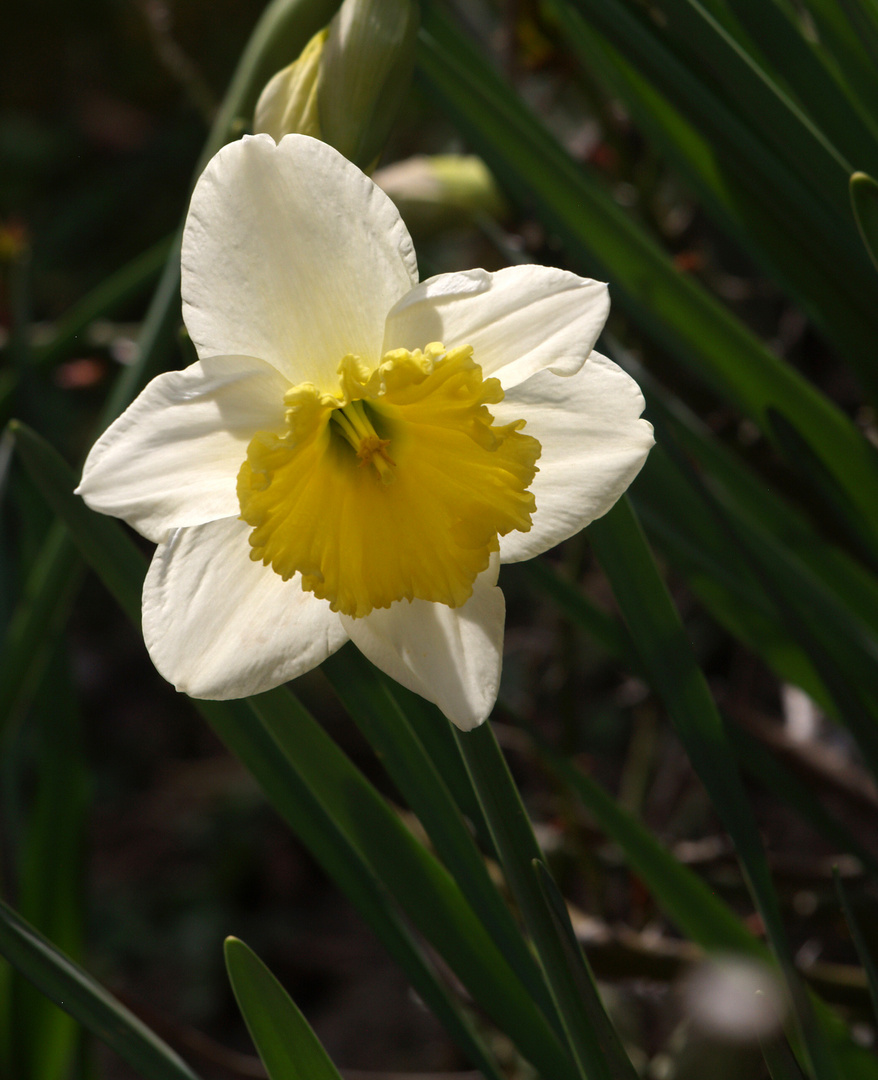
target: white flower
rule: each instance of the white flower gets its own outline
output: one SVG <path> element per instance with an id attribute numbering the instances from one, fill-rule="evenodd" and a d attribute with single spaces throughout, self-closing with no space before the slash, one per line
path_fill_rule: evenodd
<path id="1" fill-rule="evenodd" d="M 348 639 L 391 677 L 435 703 L 461 729 L 481 724 L 494 706 L 500 675 L 505 611 L 497 564 L 530 558 L 572 535 L 612 506 L 639 470 L 653 441 L 639 388 L 624 372 L 592 349 L 608 312 L 607 286 L 560 270 L 533 266 L 440 275 L 419 284 L 411 240 L 393 204 L 367 177 L 329 146 L 302 135 L 289 135 L 278 146 L 264 134 L 225 147 L 209 164 L 194 190 L 182 247 L 183 314 L 200 361 L 154 379 L 91 449 L 78 490 L 93 509 L 120 517 L 158 545 L 143 588 L 143 632 L 158 671 L 194 698 L 228 699 L 262 692 L 316 667 Z"/>

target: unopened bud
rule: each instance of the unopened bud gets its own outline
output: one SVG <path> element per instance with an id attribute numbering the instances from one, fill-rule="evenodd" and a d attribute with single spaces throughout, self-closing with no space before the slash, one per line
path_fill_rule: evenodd
<path id="1" fill-rule="evenodd" d="M 255 108 L 254 132 L 268 132 L 276 141 L 293 131 L 322 139 L 364 169 L 375 165 L 407 91 L 413 68 L 419 13 L 417 0 L 345 0 L 327 28 L 314 36 L 296 61 L 275 75 L 264 89 Z"/>
<path id="2" fill-rule="evenodd" d="M 322 138 L 363 168 L 372 165 L 380 154 L 399 108 L 406 96 L 414 64 L 415 42 L 419 19 L 418 4 L 413 0 L 345 0 L 330 24 L 328 38 L 320 67 L 317 102 Z"/>
<path id="3" fill-rule="evenodd" d="M 278 142 L 285 134 L 294 133 L 306 134 L 316 138 L 321 137 L 317 105 L 317 84 L 321 58 L 329 31 L 326 27 L 313 36 L 297 60 L 273 76 L 263 90 L 257 102 L 254 117 L 254 133 L 268 133 Z"/>
<path id="4" fill-rule="evenodd" d="M 505 211 L 504 201 L 489 170 L 478 156 L 448 155 L 425 156 L 420 155 L 392 164 L 377 171 L 372 178 L 393 200 L 410 229 L 421 234 L 427 233 L 483 215 L 499 218 Z"/>

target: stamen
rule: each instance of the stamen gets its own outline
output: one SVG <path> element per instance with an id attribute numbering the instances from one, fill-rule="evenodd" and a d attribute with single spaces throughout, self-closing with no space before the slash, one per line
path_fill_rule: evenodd
<path id="1" fill-rule="evenodd" d="M 388 484 L 394 480 L 394 474 L 390 466 L 396 467 L 396 463 L 387 452 L 386 448 L 390 445 L 390 440 L 381 439 L 376 435 L 369 435 L 361 441 L 357 454 L 361 467 L 371 464 L 377 469 L 383 483 Z"/>
<path id="2" fill-rule="evenodd" d="M 329 416 L 337 425 L 341 433 L 355 451 L 361 467 L 374 465 L 383 483 L 387 484 L 393 482 L 394 474 L 390 466 L 395 467 L 396 463 L 387 452 L 390 440 L 380 438 L 366 413 L 362 400 L 353 400 L 343 407 L 333 409 Z"/>

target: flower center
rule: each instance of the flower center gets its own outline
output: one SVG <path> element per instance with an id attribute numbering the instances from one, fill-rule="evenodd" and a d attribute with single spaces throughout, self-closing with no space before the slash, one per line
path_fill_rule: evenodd
<path id="1" fill-rule="evenodd" d="M 435 342 L 423 350 L 390 352 L 374 370 L 356 356 L 346 356 L 339 365 L 340 394 L 328 396 L 309 383 L 291 387 L 285 395 L 287 430 L 282 434 L 259 432 L 252 438 L 237 480 L 241 518 L 251 526 L 251 558 L 271 567 L 286 580 L 300 572 L 303 588 L 329 601 L 332 609 L 358 618 L 398 600 L 418 598 L 458 607 L 470 597 L 474 581 L 499 546 L 498 537 L 514 530 L 529 531 L 535 503 L 530 491 L 541 447 L 536 439 L 521 433 L 525 421 L 496 426 L 487 405 L 500 402 L 504 394 L 497 379 L 484 379 L 468 345 L 450 350 Z"/>
<path id="2" fill-rule="evenodd" d="M 374 465 L 384 483 L 390 483 L 395 478 L 391 466 L 397 465 L 387 452 L 390 440 L 380 438 L 375 431 L 361 401 L 352 401 L 347 405 L 333 410 L 329 418 L 337 424 L 343 436 L 353 448 L 362 466 Z"/>

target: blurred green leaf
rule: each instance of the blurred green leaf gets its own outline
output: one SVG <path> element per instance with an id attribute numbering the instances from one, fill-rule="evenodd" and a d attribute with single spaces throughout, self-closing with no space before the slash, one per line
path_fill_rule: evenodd
<path id="1" fill-rule="evenodd" d="M 784 210 L 789 201 L 788 192 L 779 191 L 780 211 L 770 196 L 763 178 L 754 184 L 753 170 L 742 155 L 730 156 L 715 146 L 686 120 L 631 59 L 593 29 L 569 4 L 560 0 L 549 0 L 552 11 L 564 30 L 566 41 L 589 71 L 593 71 L 629 108 L 638 126 L 691 187 L 712 219 L 716 221 L 734 244 L 745 249 L 767 275 L 773 276 L 800 302 L 830 344 L 839 350 L 860 372 L 867 387 L 873 382 L 876 323 L 874 309 L 858 289 L 850 289 L 850 277 L 836 260 L 826 257 L 826 247 L 803 225 L 801 216 L 791 220 Z"/>
<path id="2" fill-rule="evenodd" d="M 853 909 L 847 889 L 835 866 L 833 873 L 836 890 L 842 907 L 847 924 L 859 958 L 866 974 L 874 1017 L 878 1020 L 878 965 Z"/>
<path id="3" fill-rule="evenodd" d="M 765 949 L 746 928 L 741 921 L 693 871 L 681 863 L 628 811 L 617 802 L 581 769 L 553 751 L 543 739 L 531 733 L 540 754 L 549 765 L 580 798 L 603 832 L 619 846 L 632 870 L 642 878 L 664 912 L 684 935 L 707 951 L 741 953 L 765 957 Z"/>
<path id="4" fill-rule="evenodd" d="M 34 772 L 35 786 L 17 859 L 17 894 L 20 913 L 74 962 L 81 958 L 84 930 L 84 901 L 82 885 L 85 852 L 84 843 L 89 790 L 88 775 L 80 741 L 80 721 L 74 689 L 62 650 L 57 650 L 43 679 L 29 719 L 32 728 L 36 728 Z M 12 988 L 14 1055 L 21 1075 L 46 1080 L 68 1080 L 79 1037 L 78 1027 L 72 1018 L 23 980 L 17 979 Z"/>
<path id="5" fill-rule="evenodd" d="M 80 344 L 79 339 L 93 322 L 109 316 L 154 285 L 169 258 L 175 239 L 169 236 L 161 240 L 106 278 L 89 293 L 76 302 L 54 325 L 51 340 L 34 349 L 34 362 L 39 366 L 49 366 L 66 356 Z"/>
<path id="6" fill-rule="evenodd" d="M 876 156 L 874 119 L 865 108 L 861 111 L 859 99 L 851 93 L 841 79 L 837 65 L 828 63 L 828 56 L 807 39 L 803 31 L 801 19 L 786 4 L 777 0 L 729 0 L 729 6 L 770 64 L 772 72 L 785 82 L 807 115 L 834 141 L 850 161 L 857 163 Z"/>
<path id="7" fill-rule="evenodd" d="M 197 1080 L 196 1075 L 177 1054 L 75 963 L 58 950 L 6 904 L 0 901 L 0 953 L 44 994 L 72 1016 L 132 1066 L 144 1080 Z"/>
<path id="8" fill-rule="evenodd" d="M 522 571 L 537 592 L 550 598 L 570 619 L 581 627 L 609 653 L 633 670 L 637 670 L 639 662 L 628 633 L 619 622 L 600 608 L 580 590 L 576 588 L 545 559 L 534 559 L 522 564 Z"/>
<path id="9" fill-rule="evenodd" d="M 741 767 L 758 779 L 766 789 L 783 800 L 839 850 L 854 854 L 872 874 L 878 876 L 878 858 L 870 852 L 841 820 L 827 810 L 814 791 L 795 777 L 760 741 L 733 723 L 726 725 L 726 731 L 736 751 Z M 642 668 L 629 636 L 613 619 L 602 611 L 571 582 L 544 560 L 533 560 L 525 566 L 538 572 L 528 574 L 536 587 L 547 586 L 542 589 L 574 623 L 580 626 L 609 654 L 631 671 L 642 675 Z M 543 757 L 549 753 L 545 743 L 537 739 Z M 560 768 L 559 758 L 552 757 L 553 767 Z M 572 774 L 565 772 L 570 783 Z M 690 932 L 695 941 L 700 939 Z"/>
<path id="10" fill-rule="evenodd" d="M 689 545 L 695 560 L 709 550 L 710 573 L 721 581 L 725 576 L 727 589 L 734 593 L 747 597 L 749 609 L 764 604 L 772 622 L 802 647 L 834 704 L 838 717 L 849 727 L 874 775 L 878 775 L 878 642 L 851 612 L 844 610 L 818 580 L 773 536 L 759 525 L 730 517 L 669 438 L 663 439 L 663 448 L 669 457 L 655 453 L 650 469 L 660 468 L 664 496 L 657 514 L 674 529 L 671 514 L 685 506 L 687 515 L 695 514 L 693 525 L 701 541 Z M 669 513 L 668 503 L 676 508 Z"/>
<path id="11" fill-rule="evenodd" d="M 32 349 L 32 362 L 35 367 L 48 367 L 64 358 L 80 345 L 80 338 L 92 323 L 111 314 L 147 289 L 155 280 L 167 262 L 172 245 L 172 239 L 168 238 L 159 242 L 110 276 L 74 305 L 56 324 L 50 342 Z M 14 372 L 6 372 L 0 383 L 0 422 L 4 422 L 9 418 L 17 384 Z"/>
<path id="12" fill-rule="evenodd" d="M 139 612 L 143 572 L 143 559 L 117 524 L 93 512 L 73 491 L 77 481 L 71 469 L 49 443 L 27 426 L 13 420 L 8 427 L 15 439 L 15 448 L 30 477 L 54 512 L 74 537 L 89 545 L 89 563 L 104 568 L 101 577 L 120 606 L 128 613 Z"/>
<path id="13" fill-rule="evenodd" d="M 870 176 L 862 172 L 855 172 L 850 179 L 850 195 L 857 224 L 864 244 L 874 264 L 878 269 L 878 183 Z"/>
<path id="14" fill-rule="evenodd" d="M 580 265 L 592 274 L 613 280 L 614 296 L 652 337 L 731 403 L 767 429 L 767 409 L 773 405 L 782 407 L 854 502 L 868 528 L 878 539 L 878 455 L 846 417 L 786 364 L 768 351 L 724 308 L 691 279 L 686 278 L 595 182 L 580 170 L 502 81 L 488 70 L 482 59 L 432 2 L 425 7 L 419 54 L 420 70 L 440 102 L 493 168 L 498 177 L 520 201 L 532 203 L 550 228 L 556 229 Z"/>
<path id="15" fill-rule="evenodd" d="M 798 1065 L 793 1054 L 783 1037 L 775 1041 L 761 1044 L 764 1059 L 769 1072 L 770 1080 L 805 1080 L 804 1075 Z"/>
<path id="16" fill-rule="evenodd" d="M 661 35 L 671 40 L 684 55 L 689 66 L 706 70 L 723 89 L 725 97 L 769 146 L 776 145 L 787 162 L 809 162 L 801 176 L 825 201 L 844 213 L 844 186 L 851 169 L 843 154 L 832 140 L 837 130 L 846 131 L 844 119 L 827 112 L 833 130 L 821 130 L 811 118 L 728 32 L 698 0 L 666 0 Z M 848 102 L 831 96 L 834 85 L 819 65 L 808 62 L 809 53 L 796 48 L 799 37 L 790 22 L 779 15 L 770 0 L 760 6 L 760 16 L 767 31 L 779 35 L 776 46 L 783 44 L 788 70 L 798 72 L 805 67 L 802 77 L 812 80 L 809 97 L 822 93 L 827 108 L 839 104 L 843 111 Z M 864 126 L 856 126 L 851 133 L 852 148 L 873 158 L 876 152 L 871 130 Z M 847 124 L 854 125 L 858 118 L 848 107 L 844 113 Z M 593 0 L 574 0 L 582 9 L 589 10 Z M 732 10 L 740 16 L 742 7 L 732 4 Z"/>
<path id="17" fill-rule="evenodd" d="M 653 688 L 662 699 L 692 763 L 734 843 L 795 1007 L 803 1042 L 818 1080 L 838 1075 L 823 1036 L 812 1017 L 809 1003 L 800 989 L 761 840 L 714 703 L 704 677 L 693 658 L 682 624 L 657 570 L 650 550 L 625 496 L 606 516 L 589 526 L 588 534 L 611 585 Z"/>
<path id="18" fill-rule="evenodd" d="M 776 543 L 801 562 L 843 608 L 868 628 L 871 635 L 878 636 L 878 580 L 842 549 L 822 536 L 789 499 L 784 497 L 775 481 L 763 478 L 712 433 L 704 422 L 660 385 L 651 375 L 613 342 L 610 352 L 638 381 L 646 396 L 648 413 L 693 460 L 709 489 L 735 521 L 742 520 L 773 537 Z M 647 484 L 637 485 L 638 497 L 651 495 Z M 835 528 L 835 522 L 819 522 Z"/>
<path id="19" fill-rule="evenodd" d="M 702 133 L 715 152 L 721 174 L 729 172 L 793 229 L 799 228 L 799 244 L 810 248 L 818 258 L 829 254 L 850 275 L 864 281 L 867 268 L 854 236 L 846 206 L 846 162 L 804 115 L 696 0 L 671 0 L 662 25 L 625 0 L 561 0 L 576 9 Z M 810 168 L 799 167 L 806 160 Z"/>
<path id="20" fill-rule="evenodd" d="M 253 951 L 238 939 L 231 937 L 225 941 L 226 966 L 235 996 L 252 1038 L 270 1080 L 342 1080 L 340 1075 L 303 1015 L 275 977 Z"/>
<path id="21" fill-rule="evenodd" d="M 878 29 L 866 6 L 858 0 L 804 0 L 804 8 L 817 31 L 818 43 L 833 59 L 842 78 L 846 81 L 865 108 L 869 109 L 878 91 L 878 77 L 875 72 L 878 61 Z"/>

